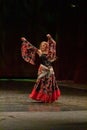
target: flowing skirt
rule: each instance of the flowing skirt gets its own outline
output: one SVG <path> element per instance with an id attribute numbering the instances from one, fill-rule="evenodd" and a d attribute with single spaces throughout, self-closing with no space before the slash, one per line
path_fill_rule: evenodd
<path id="1" fill-rule="evenodd" d="M 36 82 L 32 91 L 30 95 L 29 93 L 29 97 L 35 100 L 40 101 L 45 103 L 49 103 L 53 102 L 58 99 L 60 95 L 60 91 L 55 77 L 54 71 L 52 66 L 48 67 L 45 66 L 41 64 L 39 67 L 38 72 L 38 76 Z"/>

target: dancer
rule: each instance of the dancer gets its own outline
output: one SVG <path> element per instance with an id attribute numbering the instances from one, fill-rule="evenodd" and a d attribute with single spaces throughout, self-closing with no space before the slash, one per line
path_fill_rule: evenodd
<path id="1" fill-rule="evenodd" d="M 58 99 L 58 98 L 60 95 L 60 91 L 56 80 L 54 71 L 52 65 L 52 61 L 53 63 L 56 59 L 56 43 L 50 34 L 45 35 L 47 36 L 48 40 L 46 41 L 41 42 L 40 45 L 39 49 L 34 46 L 28 41 L 23 37 L 21 38 L 22 42 L 21 52 L 22 56 L 25 61 L 30 63 L 34 65 L 35 63 L 35 54 L 37 53 L 39 55 L 40 61 L 40 65 L 38 69 L 38 74 L 36 82 L 32 91 L 30 95 L 29 93 L 29 98 L 33 98 L 32 99 L 46 103 L 51 103 Z"/>

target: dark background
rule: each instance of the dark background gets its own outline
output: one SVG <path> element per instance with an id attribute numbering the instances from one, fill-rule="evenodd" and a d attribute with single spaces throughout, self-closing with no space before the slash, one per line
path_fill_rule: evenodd
<path id="1" fill-rule="evenodd" d="M 56 76 L 58 80 L 72 80 L 77 83 L 87 83 L 87 60 L 86 53 L 87 55 L 86 42 L 86 3 L 82 0 L 0 0 L 0 77 L 17 78 L 36 78 L 37 76 L 37 71 L 39 63 L 38 57 L 36 55 L 36 65 L 34 66 L 25 62 L 22 58 L 21 55 L 21 43 L 20 38 L 23 36 L 27 38 L 34 46 L 38 47 L 40 42 L 44 40 L 48 40 L 46 38 L 46 33 L 50 33 L 56 41 L 57 43 L 57 52 L 58 60 L 53 64 Z"/>

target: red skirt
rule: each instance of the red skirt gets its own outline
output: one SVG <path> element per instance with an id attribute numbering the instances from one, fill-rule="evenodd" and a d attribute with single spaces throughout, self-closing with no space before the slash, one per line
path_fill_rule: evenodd
<path id="1" fill-rule="evenodd" d="M 45 75 L 45 76 L 39 79 L 38 78 L 31 93 L 30 95 L 29 93 L 29 98 L 33 98 L 32 99 L 46 103 L 50 103 L 55 101 L 56 99 L 57 101 L 60 95 L 60 90 L 58 86 L 56 79 L 55 81 L 55 76 L 56 75 L 52 74 L 49 76 Z"/>

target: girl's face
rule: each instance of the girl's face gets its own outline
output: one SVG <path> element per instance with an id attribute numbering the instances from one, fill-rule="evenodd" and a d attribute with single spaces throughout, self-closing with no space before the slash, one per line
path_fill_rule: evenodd
<path id="1" fill-rule="evenodd" d="M 48 43 L 46 42 L 42 42 L 40 46 L 40 50 L 43 52 L 43 51 L 47 51 L 48 47 Z"/>

